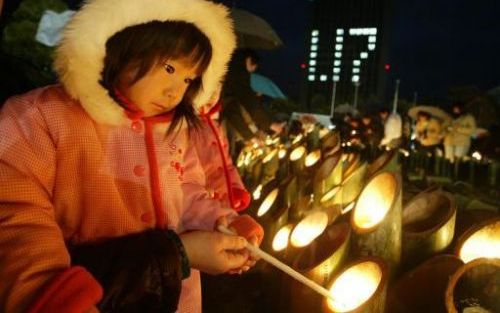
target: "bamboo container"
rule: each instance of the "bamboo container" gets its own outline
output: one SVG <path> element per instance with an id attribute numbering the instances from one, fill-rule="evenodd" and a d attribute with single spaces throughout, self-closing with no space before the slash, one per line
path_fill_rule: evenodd
<path id="1" fill-rule="evenodd" d="M 348 256 L 351 229 L 347 223 L 332 224 L 315 240 L 305 247 L 301 249 L 291 250 L 296 252 L 292 267 L 296 269 L 301 273 L 319 284 L 325 286 L 331 279 L 334 274 L 344 263 Z M 291 295 L 290 300 L 291 312 L 320 312 L 323 304 L 323 297 L 322 297 L 310 289 L 297 282 L 291 281 Z"/>
<path id="2" fill-rule="evenodd" d="M 336 153 L 324 159 L 322 163 L 318 168 L 314 176 L 313 181 L 313 189 L 314 199 L 315 203 L 319 203 L 319 200 L 329 191 L 335 186 L 340 185 L 342 178 L 342 172 L 341 153 Z"/>
<path id="3" fill-rule="evenodd" d="M 453 274 L 447 286 L 445 294 L 445 300 L 447 312 L 451 313 L 466 312 L 500 312 L 500 259 L 494 259 L 480 258 L 463 265 Z"/>
<path id="4" fill-rule="evenodd" d="M 367 184 L 357 200 L 351 216 L 351 225 L 353 229 L 353 241 L 352 250 L 354 255 L 359 256 L 371 255 L 381 257 L 387 262 L 391 275 L 395 272 L 400 262 L 401 254 L 401 242 L 402 236 L 401 229 L 402 207 L 401 198 L 402 190 L 401 181 L 398 175 L 388 172 L 382 172 L 375 175 Z"/>
<path id="5" fill-rule="evenodd" d="M 258 180 L 260 184 L 265 184 L 269 181 L 276 177 L 276 175 L 279 169 L 279 159 L 278 155 L 279 149 L 274 149 L 270 151 L 262 160 L 262 171 L 261 175 Z"/>
<path id="6" fill-rule="evenodd" d="M 337 132 L 328 132 L 325 136 L 321 138 L 321 149 L 324 155 L 331 155 L 339 151 L 340 147 L 340 138 Z"/>
<path id="7" fill-rule="evenodd" d="M 455 271 L 464 264 L 460 259 L 453 255 L 441 254 L 433 257 L 418 266 L 414 269 L 406 273 L 402 276 L 389 288 L 386 309 L 386 313 L 437 313 L 446 312 L 444 295 L 448 282 Z"/>
<path id="8" fill-rule="evenodd" d="M 403 263 L 405 268 L 412 267 L 433 255 L 441 252 L 448 248 L 453 239 L 455 225 L 457 206 L 452 196 L 446 192 L 438 191 L 421 193 L 412 199 L 403 209 L 402 226 L 403 233 L 402 252 Z"/>
<path id="9" fill-rule="evenodd" d="M 328 313 L 336 312 L 349 313 L 384 313 L 389 273 L 384 260 L 376 257 L 364 257 L 345 267 L 343 271 L 334 277 L 330 286 L 330 292 L 336 300 L 323 299 L 323 312 Z"/>
<path id="10" fill-rule="evenodd" d="M 466 263 L 478 258 L 500 258 L 500 217 L 496 217 L 485 221 L 479 224 L 473 226 L 469 229 L 457 240 L 457 244 L 455 248 L 455 253 Z"/>
<path id="11" fill-rule="evenodd" d="M 305 146 L 298 146 L 292 150 L 289 157 L 291 170 L 293 175 L 298 176 L 302 175 L 302 173 L 305 167 L 305 160 L 307 153 Z"/>
<path id="12" fill-rule="evenodd" d="M 367 166 L 366 162 L 359 162 L 356 167 L 352 169 L 352 172 L 348 171 L 345 174 L 349 176 L 344 176 L 344 179 L 342 183 L 339 197 L 341 205 L 346 205 L 356 200 L 359 195 L 364 187 L 367 176 Z"/>
<path id="13" fill-rule="evenodd" d="M 398 152 L 396 149 L 386 150 L 380 156 L 373 161 L 368 168 L 367 177 L 373 177 L 377 173 L 383 171 L 393 172 L 395 173 L 399 172 L 398 157 Z"/>

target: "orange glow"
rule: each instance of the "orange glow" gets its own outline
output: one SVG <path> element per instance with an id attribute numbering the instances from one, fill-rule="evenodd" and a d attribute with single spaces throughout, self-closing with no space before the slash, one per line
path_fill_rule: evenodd
<path id="1" fill-rule="evenodd" d="M 491 224 L 485 226 L 475 232 L 465 241 L 460 250 L 460 258 L 466 263 L 478 258 L 500 258 L 500 220 L 498 222 Z"/>
<path id="2" fill-rule="evenodd" d="M 321 151 L 319 150 L 315 150 L 308 154 L 305 160 L 305 166 L 308 167 L 312 166 L 318 162 L 318 161 L 321 157 Z"/>
<path id="3" fill-rule="evenodd" d="M 290 159 L 291 161 L 295 161 L 301 158 L 306 152 L 306 148 L 302 146 L 295 148 L 290 155 Z"/>
<path id="4" fill-rule="evenodd" d="M 273 240 L 272 246 L 273 250 L 278 252 L 283 250 L 288 246 L 289 238 L 293 226 L 292 224 L 288 224 L 288 225 L 283 226 L 276 234 Z"/>
<path id="5" fill-rule="evenodd" d="M 258 210 L 257 215 L 258 216 L 260 217 L 267 213 L 274 203 L 278 195 L 278 188 L 275 188 L 269 193 L 263 201 Z"/>
<path id="6" fill-rule="evenodd" d="M 328 307 L 335 312 L 346 312 L 351 311 L 357 308 L 367 301 L 376 291 L 382 279 L 382 272 L 378 264 L 374 262 L 368 261 L 362 263 L 356 264 L 345 271 L 335 280 L 330 288 L 330 292 L 335 300 L 328 299 Z"/>
<path id="7" fill-rule="evenodd" d="M 363 190 L 355 206 L 353 220 L 354 218 L 354 224 L 360 228 L 370 228 L 380 223 L 384 218 L 390 209 L 396 193 L 396 182 L 393 176 L 387 173 L 379 174 L 372 180 L 368 184 Z"/>
<path id="8" fill-rule="evenodd" d="M 353 209 L 355 205 L 355 202 L 353 201 L 342 209 L 341 214 L 345 214 L 347 213 Z"/>
<path id="9" fill-rule="evenodd" d="M 327 226 L 328 220 L 328 216 L 325 212 L 321 211 L 316 211 L 308 215 L 300 221 L 293 231 L 291 235 L 291 242 L 293 246 L 298 247 L 303 247 L 308 245 L 315 239 L 323 233 Z"/>

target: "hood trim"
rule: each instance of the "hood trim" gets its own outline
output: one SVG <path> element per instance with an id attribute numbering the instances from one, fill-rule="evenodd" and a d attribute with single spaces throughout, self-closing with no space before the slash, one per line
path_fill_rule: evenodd
<path id="1" fill-rule="evenodd" d="M 152 21 L 182 21 L 194 24 L 209 38 L 212 46 L 212 59 L 202 78 L 203 88 L 194 100 L 194 104 L 197 109 L 208 103 L 213 93 L 218 89 L 224 78 L 229 60 L 236 45 L 236 40 L 233 29 L 233 22 L 226 7 L 222 5 L 203 0 L 89 0 L 72 18 L 64 29 L 61 42 L 57 48 L 55 54 L 54 70 L 58 73 L 61 82 L 72 98 L 79 100 L 85 110 L 96 122 L 114 125 L 122 125 L 129 122 L 122 107 L 109 96 L 107 91 L 99 82 L 104 64 L 106 41 L 115 33 L 127 27 Z"/>

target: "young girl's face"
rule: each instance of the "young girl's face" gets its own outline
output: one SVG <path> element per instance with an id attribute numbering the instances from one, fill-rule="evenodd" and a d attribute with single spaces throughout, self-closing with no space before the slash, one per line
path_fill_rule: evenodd
<path id="1" fill-rule="evenodd" d="M 133 73 L 126 74 L 119 86 L 120 92 L 143 111 L 145 117 L 161 114 L 172 110 L 181 102 L 189 86 L 198 75 L 196 66 L 187 59 L 182 58 L 174 60 L 164 60 L 150 70 L 146 75 L 130 86 L 125 82 L 130 81 L 127 77 Z"/>

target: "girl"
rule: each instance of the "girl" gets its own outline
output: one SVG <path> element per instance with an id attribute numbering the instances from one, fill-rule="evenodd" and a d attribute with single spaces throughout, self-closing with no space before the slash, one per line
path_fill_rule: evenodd
<path id="1" fill-rule="evenodd" d="M 242 237 L 225 235 L 212 231 L 217 224 L 231 224 L 241 235 L 259 241 L 263 230 L 248 216 L 238 217 L 232 209 L 223 207 L 208 195 L 203 168 L 191 139 L 199 124 L 192 106 L 205 104 L 222 79 L 235 42 L 227 10 L 222 6 L 202 0 L 90 0 L 72 19 L 66 28 L 55 56 L 55 67 L 62 84 L 38 89 L 6 101 L 0 116 L 0 273 L 0 312 L 79 312 L 94 311 L 101 298 L 100 310 L 121 312 L 176 311 L 176 286 L 180 286 L 181 271 L 184 278 L 177 312 L 202 312 L 198 269 L 209 273 L 240 272 L 255 264 L 244 248 L 245 241 Z M 158 306 L 147 309 L 140 304 L 150 303 L 158 285 L 171 287 L 172 293 L 164 292 L 159 295 Z M 86 269 L 75 264 L 87 264 L 89 251 L 103 253 L 107 262 L 90 261 Z M 119 269 L 123 260 L 131 261 L 130 270 Z M 129 294 L 137 289 L 141 295 Z M 67 246 L 74 257 L 71 261 Z M 144 263 L 150 255 L 152 262 Z M 136 277 L 142 285 L 135 285 Z"/>

